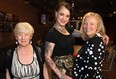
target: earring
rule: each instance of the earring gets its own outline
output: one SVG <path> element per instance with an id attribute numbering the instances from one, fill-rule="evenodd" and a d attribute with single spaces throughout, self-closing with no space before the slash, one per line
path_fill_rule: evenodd
<path id="1" fill-rule="evenodd" d="M 15 44 L 18 45 L 18 41 L 16 40 Z"/>
<path id="2" fill-rule="evenodd" d="M 30 40 L 30 44 L 32 44 L 32 40 Z"/>

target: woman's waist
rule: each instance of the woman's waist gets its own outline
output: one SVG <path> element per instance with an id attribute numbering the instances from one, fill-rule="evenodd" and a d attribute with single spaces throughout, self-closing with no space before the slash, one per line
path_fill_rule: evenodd
<path id="1" fill-rule="evenodd" d="M 69 51 L 53 51 L 53 56 L 60 56 L 69 55 L 73 55 L 74 50 L 73 52 L 73 50 Z"/>
<path id="2" fill-rule="evenodd" d="M 55 55 L 51 56 L 54 58 L 55 57 L 63 58 L 61 57 L 73 56 L 73 54 L 64 54 L 62 55 Z"/>

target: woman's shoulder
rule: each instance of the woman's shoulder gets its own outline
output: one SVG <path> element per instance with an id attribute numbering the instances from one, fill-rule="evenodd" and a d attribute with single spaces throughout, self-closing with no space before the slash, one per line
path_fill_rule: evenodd
<path id="1" fill-rule="evenodd" d="M 17 46 L 10 46 L 6 48 L 6 52 L 5 59 L 6 67 L 9 68 L 11 67 L 12 60 L 14 51 L 16 47 Z"/>
<path id="2" fill-rule="evenodd" d="M 40 53 L 42 50 L 42 48 L 40 46 L 34 45 L 33 46 L 34 51 L 36 51 L 36 53 Z"/>
<path id="3" fill-rule="evenodd" d="M 45 40 L 51 42 L 55 42 L 60 36 L 60 34 L 53 26 L 48 32 L 45 37 Z"/>
<path id="4" fill-rule="evenodd" d="M 90 39 L 93 41 L 103 41 L 102 36 L 99 36 L 97 33 L 95 36 Z"/>
<path id="5" fill-rule="evenodd" d="M 100 44 L 104 44 L 102 37 L 101 37 L 97 35 L 94 36 L 94 37 L 89 40 L 89 42 L 96 45 Z"/>
<path id="6" fill-rule="evenodd" d="M 46 37 L 52 36 L 56 36 L 55 35 L 57 32 L 55 28 L 53 27 L 49 30 L 48 31 L 46 34 Z"/>
<path id="7" fill-rule="evenodd" d="M 12 57 L 10 56 L 12 56 L 14 51 L 17 46 L 13 46 L 15 45 L 11 46 L 10 46 L 6 48 L 6 56 Z"/>
<path id="8" fill-rule="evenodd" d="M 49 29 L 48 32 L 48 33 L 52 33 L 57 31 L 56 30 L 55 27 L 53 27 Z"/>
<path id="9" fill-rule="evenodd" d="M 44 49 L 42 47 L 38 46 L 33 46 L 35 52 L 37 56 L 38 58 L 39 56 L 40 61 L 43 62 L 44 54 Z"/>

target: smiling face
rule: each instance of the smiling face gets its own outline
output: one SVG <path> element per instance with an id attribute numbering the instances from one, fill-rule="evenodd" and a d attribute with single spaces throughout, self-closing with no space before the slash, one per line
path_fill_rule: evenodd
<path id="1" fill-rule="evenodd" d="M 97 23 L 98 23 L 95 17 L 91 16 L 88 16 L 85 20 L 84 22 L 83 29 L 86 35 L 90 38 L 94 36 L 96 34 L 97 30 Z"/>
<path id="2" fill-rule="evenodd" d="M 17 34 L 16 38 L 19 44 L 19 45 L 23 46 L 27 46 L 32 38 L 32 37 L 28 31 L 26 32 L 22 32 Z"/>
<path id="3" fill-rule="evenodd" d="M 14 29 L 14 33 L 15 37 L 18 42 L 18 44 L 22 46 L 26 46 L 29 45 L 30 40 L 31 40 L 34 33 L 34 29 L 33 28 L 29 23 L 25 22 L 20 22 L 16 24 Z"/>
<path id="4" fill-rule="evenodd" d="M 55 12 L 56 20 L 56 21 L 59 25 L 63 27 L 64 26 L 69 22 L 70 16 L 70 12 L 66 7 L 62 6 L 59 10 Z"/>

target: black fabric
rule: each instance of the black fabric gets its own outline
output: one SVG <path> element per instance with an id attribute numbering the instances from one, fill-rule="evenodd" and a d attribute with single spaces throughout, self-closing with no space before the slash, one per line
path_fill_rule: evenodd
<path id="1" fill-rule="evenodd" d="M 5 72 L 6 74 L 5 70 L 6 72 L 5 65 L 5 55 L 6 51 L 5 53 L 5 48 L 1 48 L 0 51 L 0 79 L 5 79 Z"/>
<path id="2" fill-rule="evenodd" d="M 52 27 L 46 35 L 45 40 L 46 41 L 50 42 L 55 43 L 55 46 L 53 52 L 53 56 L 59 56 L 73 54 L 74 51 L 73 46 L 75 42 L 75 38 L 71 35 L 73 30 L 67 27 L 66 30 L 67 28 L 67 32 L 68 30 L 70 34 L 69 35 L 65 35 L 56 30 L 55 27 Z"/>
<path id="3" fill-rule="evenodd" d="M 102 69 L 101 69 L 104 58 L 105 50 L 105 45 L 101 37 L 99 37 L 96 35 L 92 38 L 91 38 L 88 40 L 86 42 L 79 51 L 78 54 L 78 55 L 79 56 L 75 57 L 74 62 L 75 63 L 74 65 L 73 76 L 74 74 L 73 79 L 102 79 Z"/>
<path id="4" fill-rule="evenodd" d="M 13 53 L 15 48 L 13 48 L 9 50 L 8 51 L 6 54 L 6 59 L 5 64 L 6 62 L 6 67 L 9 71 L 9 72 L 11 79 L 13 79 L 13 75 L 11 73 L 11 67 L 12 63 Z"/>
<path id="5" fill-rule="evenodd" d="M 33 46 L 35 52 L 37 56 L 38 61 L 40 68 L 40 79 L 44 79 L 43 74 L 43 68 L 44 60 L 44 56 L 41 48 L 36 46 Z M 15 78 L 14 77 L 11 73 L 11 68 L 13 55 L 14 51 L 16 47 L 12 47 L 14 48 L 11 48 L 7 51 L 6 56 L 5 64 L 6 62 L 6 68 L 8 68 L 10 75 L 11 79 Z"/>
<path id="6" fill-rule="evenodd" d="M 44 79 L 43 74 L 43 65 L 45 60 L 44 59 L 44 53 L 42 48 L 35 46 L 34 45 L 34 49 L 36 52 L 36 57 L 37 55 L 38 62 L 40 66 L 40 79 Z"/>

